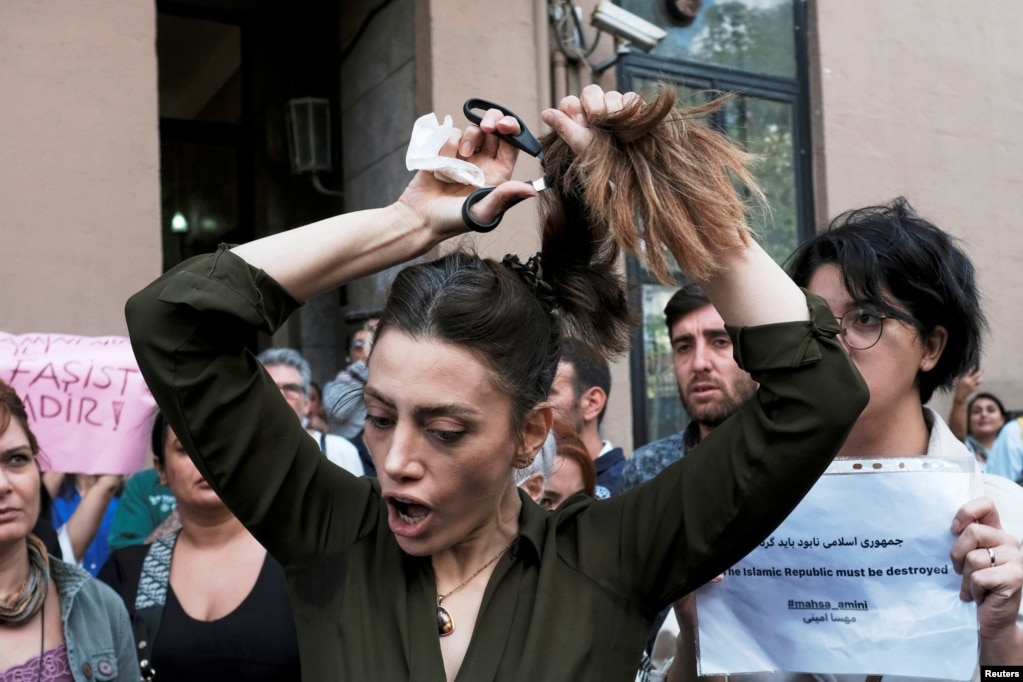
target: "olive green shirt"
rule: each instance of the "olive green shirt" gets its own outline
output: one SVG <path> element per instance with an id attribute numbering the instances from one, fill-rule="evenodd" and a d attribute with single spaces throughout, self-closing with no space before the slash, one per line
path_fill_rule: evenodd
<path id="1" fill-rule="evenodd" d="M 608 500 L 596 501 L 579 494 L 550 514 L 523 495 L 519 538 L 497 564 L 487 586 L 473 636 L 457 679 L 462 681 L 501 680 L 633 680 L 652 621 L 659 610 L 734 564 L 774 529 L 800 500 L 832 459 L 867 400 L 867 389 L 836 339 L 836 319 L 818 298 L 810 298 L 813 321 L 732 330 L 737 359 L 761 385 L 756 397 L 682 459 L 654 479 Z M 387 510 L 376 479 L 357 478 L 328 462 L 244 343 L 256 329 L 274 333 L 298 304 L 269 276 L 222 248 L 217 253 L 195 258 L 173 269 L 127 302 L 127 320 L 138 363 L 166 418 L 205 477 L 233 511 L 286 569 L 298 630 L 304 679 L 328 681 L 444 680 L 436 619 L 436 588 L 430 558 L 405 555 L 387 526 Z"/>

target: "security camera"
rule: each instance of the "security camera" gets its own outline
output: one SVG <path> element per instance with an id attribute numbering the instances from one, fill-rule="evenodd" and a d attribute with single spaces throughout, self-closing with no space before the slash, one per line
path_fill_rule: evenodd
<path id="1" fill-rule="evenodd" d="M 665 30 L 616 5 L 610 0 L 601 0 L 595 9 L 591 18 L 591 24 L 600 30 L 610 33 L 623 40 L 628 41 L 647 53 L 668 35 Z"/>

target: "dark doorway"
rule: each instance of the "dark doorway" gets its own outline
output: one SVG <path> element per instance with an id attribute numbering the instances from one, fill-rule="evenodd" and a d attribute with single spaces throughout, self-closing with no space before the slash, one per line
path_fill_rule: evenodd
<path id="1" fill-rule="evenodd" d="M 284 104 L 291 98 L 313 96 L 337 102 L 339 86 L 339 11 L 336 3 L 274 3 L 257 0 L 157 1 L 162 205 L 161 235 L 165 270 L 194 255 L 214 251 L 219 243 L 239 243 L 341 212 L 340 198 L 317 193 L 306 177 L 292 177 L 286 151 L 283 117 Z M 339 126 L 334 122 L 334 156 L 340 147 Z"/>

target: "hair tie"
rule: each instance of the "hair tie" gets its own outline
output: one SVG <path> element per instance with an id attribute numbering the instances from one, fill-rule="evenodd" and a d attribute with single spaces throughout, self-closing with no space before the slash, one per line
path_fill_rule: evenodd
<path id="1" fill-rule="evenodd" d="M 550 284 L 543 280 L 542 273 L 542 253 L 538 252 L 524 263 L 521 262 L 517 254 L 508 254 L 503 258 L 502 263 L 516 273 L 546 308 L 551 313 L 556 306 L 558 301 Z"/>

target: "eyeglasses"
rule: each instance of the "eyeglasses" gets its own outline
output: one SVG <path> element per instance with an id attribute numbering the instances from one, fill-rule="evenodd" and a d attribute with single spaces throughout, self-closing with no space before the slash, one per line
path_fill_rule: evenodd
<path id="1" fill-rule="evenodd" d="M 859 350 L 868 350 L 877 344 L 883 331 L 884 320 L 891 316 L 868 308 L 853 308 L 840 317 L 836 316 L 842 329 L 842 334 L 849 347 Z"/>
<path id="2" fill-rule="evenodd" d="M 277 386 L 286 398 L 293 399 L 304 397 L 306 393 L 302 386 L 297 384 L 285 384 Z"/>

